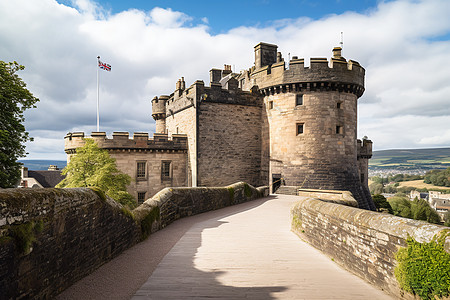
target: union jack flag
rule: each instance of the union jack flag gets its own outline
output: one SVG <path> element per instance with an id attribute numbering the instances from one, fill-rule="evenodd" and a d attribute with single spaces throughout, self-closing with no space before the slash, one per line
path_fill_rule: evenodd
<path id="1" fill-rule="evenodd" d="M 99 60 L 98 61 L 99 68 L 107 71 L 111 71 L 111 65 L 104 63 Z"/>

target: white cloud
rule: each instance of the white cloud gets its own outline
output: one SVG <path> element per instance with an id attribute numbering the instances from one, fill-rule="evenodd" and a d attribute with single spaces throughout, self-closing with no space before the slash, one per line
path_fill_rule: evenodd
<path id="1" fill-rule="evenodd" d="M 450 69 L 446 66 L 450 45 L 450 1 L 445 0 L 380 2 L 378 6 L 364 14 L 349 12 L 339 15 L 330 15 L 316 21 L 300 15 L 297 19 L 276 20 L 268 25 L 251 27 L 237 26 L 228 32 L 216 35 L 209 34 L 207 15 L 200 25 L 191 25 L 192 18 L 184 13 L 156 7 L 147 12 L 133 9 L 113 14 L 89 0 L 74 1 L 76 9 L 60 4 L 53 0 L 0 0 L 0 58 L 6 61 L 16 60 L 27 67 L 20 74 L 32 92 L 41 99 L 36 110 L 27 111 L 26 127 L 37 140 L 28 146 L 29 158 L 42 157 L 65 159 L 61 148 L 64 135 L 70 131 L 96 131 L 96 56 L 100 55 L 102 60 L 112 65 L 112 72 L 100 71 L 101 100 L 101 129 L 109 134 L 113 131 L 154 131 L 150 101 L 156 95 L 172 93 L 178 78 L 185 76 L 187 86 L 201 78 L 208 84 L 208 70 L 230 64 L 238 71 L 251 67 L 253 60 L 253 46 L 262 41 L 277 44 L 286 59 L 289 55 L 303 57 L 330 57 L 332 47 L 339 45 L 340 31 L 344 32 L 344 57 L 360 62 L 366 68 L 366 91 L 359 103 L 359 133 L 373 139 L 375 149 L 427 147 L 450 144 L 447 138 L 450 116 Z"/>

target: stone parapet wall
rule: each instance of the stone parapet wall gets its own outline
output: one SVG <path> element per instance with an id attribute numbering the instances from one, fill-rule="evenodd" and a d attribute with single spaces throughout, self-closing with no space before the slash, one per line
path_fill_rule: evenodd
<path id="1" fill-rule="evenodd" d="M 87 275 L 137 242 L 140 237 L 139 229 L 131 217 L 123 214 L 121 207 L 112 200 L 85 187 L 75 189 L 9 189 L 0 191 L 0 299 L 46 299 L 51 298 L 75 282 Z"/>
<path id="2" fill-rule="evenodd" d="M 303 189 L 297 189 L 298 194 L 296 195 L 300 196 L 318 199 L 326 202 L 330 202 L 358 208 L 358 204 L 357 200 L 353 197 L 352 193 L 348 191 L 330 190 Z"/>
<path id="3" fill-rule="evenodd" d="M 268 196 L 268 187 L 262 187 L 256 188 L 243 182 L 239 182 L 225 187 L 197 187 L 185 188 L 181 187 L 175 188 L 165 188 L 137 208 L 132 211 L 138 223 L 142 224 L 141 228 L 148 226 L 149 233 L 154 232 L 165 227 L 174 221 L 181 218 L 246 202 L 264 196 Z M 150 219 L 150 224 L 147 223 Z"/>
<path id="4" fill-rule="evenodd" d="M 294 59 L 289 62 L 289 68 L 287 69 L 284 61 L 265 66 L 258 69 L 252 70 L 250 78 L 254 80 L 252 84 L 256 84 L 265 94 L 288 91 L 333 90 L 350 92 L 355 94 L 359 97 L 364 93 L 364 80 L 365 70 L 358 62 L 351 60 L 347 61 L 333 59 L 329 62 L 326 58 L 311 58 L 309 67 L 304 67 L 304 59 Z M 246 85 L 247 90 L 252 86 Z"/>
<path id="5" fill-rule="evenodd" d="M 268 194 L 268 187 L 255 188 L 242 182 L 225 187 L 217 188 L 165 188 L 131 212 L 128 211 L 101 192 L 85 188 L 67 189 L 12 189 L 0 190 L 0 299 L 46 299 L 53 298 L 59 293 L 150 234 L 166 226 L 180 218 L 249 201 Z"/>
<path id="6" fill-rule="evenodd" d="M 322 251 L 343 267 L 374 285 L 399 298 L 405 298 L 414 299 L 412 295 L 406 294 L 400 290 L 394 275 L 394 269 L 396 265 L 395 255 L 400 247 L 405 247 L 408 236 L 412 237 L 417 241 L 422 243 L 429 242 L 439 233 L 447 229 L 446 227 L 428 223 L 360 209 L 333 203 L 326 202 L 312 198 L 302 198 L 292 210 L 292 230 L 304 240 Z M 450 236 L 447 236 L 445 243 L 445 250 L 450 253 Z"/>

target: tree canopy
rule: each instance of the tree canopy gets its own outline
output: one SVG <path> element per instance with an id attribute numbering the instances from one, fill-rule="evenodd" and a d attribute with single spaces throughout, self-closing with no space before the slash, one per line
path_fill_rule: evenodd
<path id="1" fill-rule="evenodd" d="M 31 92 L 26 89 L 26 85 L 16 72 L 24 69 L 24 66 L 18 64 L 17 62 L 7 63 L 0 61 L 0 155 L 0 188 L 14 187 L 18 182 L 20 178 L 20 168 L 21 164 L 17 160 L 26 155 L 24 143 L 32 140 L 25 128 L 24 123 L 24 111 L 30 108 L 34 108 L 39 99 L 33 96 Z"/>
<path id="2" fill-rule="evenodd" d="M 136 202 L 132 195 L 127 192 L 126 187 L 131 181 L 130 176 L 121 172 L 116 165 L 115 159 L 110 157 L 108 151 L 100 148 L 97 145 L 92 139 L 85 139 L 85 146 L 76 149 L 76 154 L 72 156 L 67 166 L 63 169 L 62 174 L 67 177 L 56 186 L 64 188 L 81 187 L 97 187 L 118 202 L 131 208 L 135 206 Z"/>
<path id="3" fill-rule="evenodd" d="M 399 193 L 393 197 L 388 200 L 392 208 L 394 215 L 413 219 L 426 221 L 430 223 L 440 224 L 440 218 L 437 212 L 430 206 L 426 200 L 415 198 L 412 202 L 403 193 Z"/>
<path id="4" fill-rule="evenodd" d="M 393 214 L 393 211 L 391 206 L 387 200 L 384 196 L 380 194 L 375 194 L 377 195 L 373 195 L 372 198 L 376 207 L 378 212 L 387 212 L 391 214 Z"/>
<path id="5" fill-rule="evenodd" d="M 434 170 L 427 172 L 424 178 L 424 182 L 430 184 L 436 185 L 437 186 L 441 186 L 450 187 L 450 167 L 444 170 Z"/>

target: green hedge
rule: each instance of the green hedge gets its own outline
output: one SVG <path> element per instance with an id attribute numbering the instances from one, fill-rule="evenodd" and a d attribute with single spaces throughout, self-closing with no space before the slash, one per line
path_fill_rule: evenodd
<path id="1" fill-rule="evenodd" d="M 450 254 L 446 252 L 444 248 L 445 238 L 450 235 L 450 231 L 445 230 L 439 236 L 429 243 L 421 243 L 416 241 L 410 237 L 407 240 L 407 247 L 399 250 L 396 255 L 396 260 L 398 261 L 398 265 L 395 270 L 395 275 L 402 289 L 419 296 L 423 299 L 435 299 L 435 295 L 439 297 L 445 297 L 450 295 Z"/>

